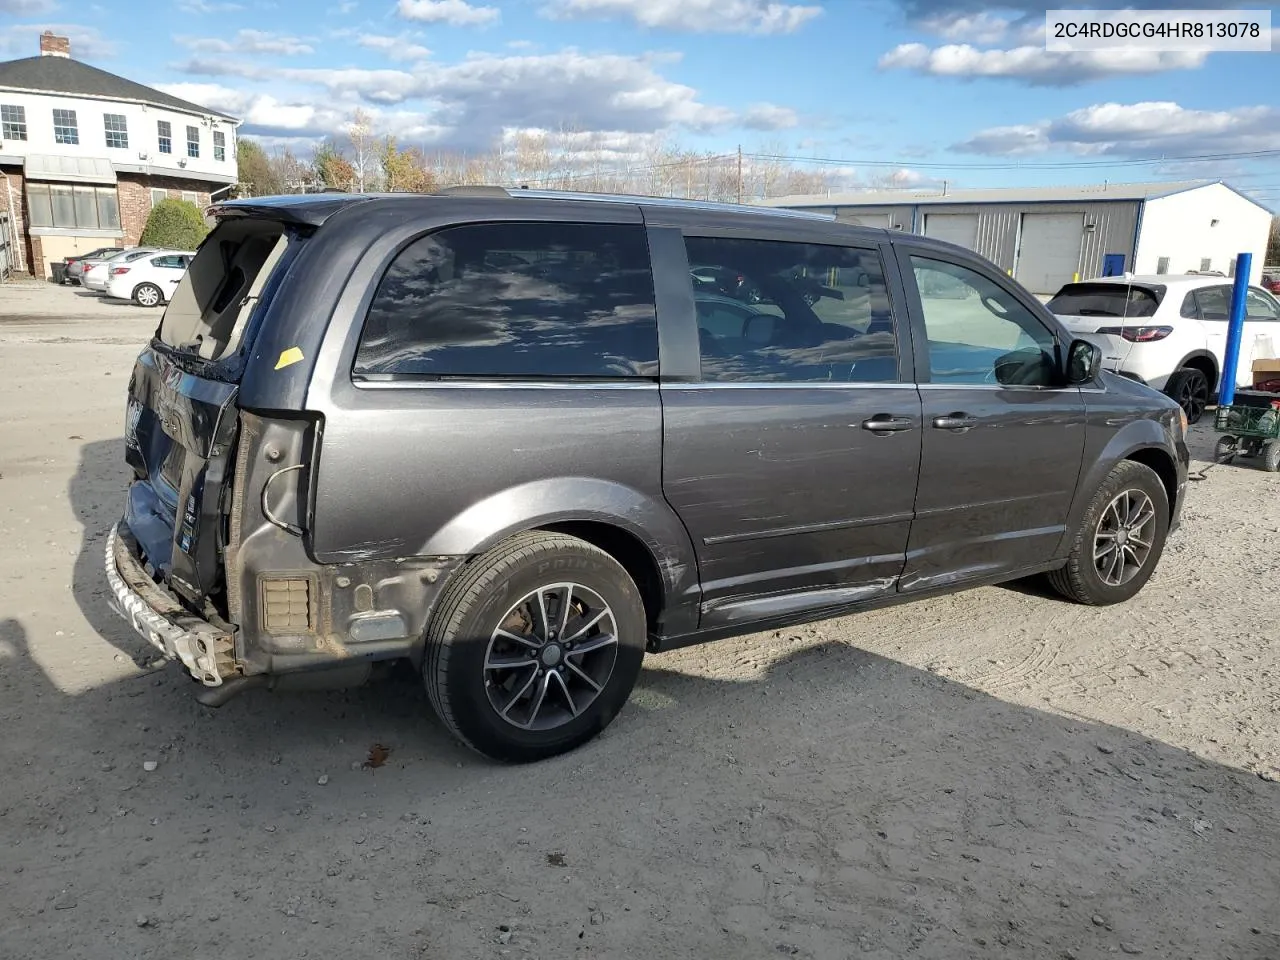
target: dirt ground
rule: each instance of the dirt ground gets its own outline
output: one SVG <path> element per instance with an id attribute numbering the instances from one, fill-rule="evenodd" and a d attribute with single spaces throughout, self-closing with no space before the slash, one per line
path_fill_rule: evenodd
<path id="1" fill-rule="evenodd" d="M 252 691 L 216 712 L 200 707 L 177 667 L 150 671 L 134 664 L 146 649 L 106 607 L 100 558 L 105 530 L 118 516 L 127 476 L 119 445 L 130 364 L 159 314 L 40 283 L 0 285 L 0 868 L 0 958 L 544 958 L 897 958 L 1030 957 L 1280 958 L 1280 478 L 1248 466 L 1218 466 L 1191 487 L 1184 520 L 1155 579 L 1133 603 L 1100 611 L 1066 604 L 1028 587 L 991 589 L 650 658 L 632 702 L 602 738 L 571 755 L 526 768 L 495 767 L 457 746 L 434 720 L 416 679 L 405 674 L 357 691 L 284 695 Z M 375 743 L 391 750 L 384 766 L 362 767 Z M 1195 430 L 1196 455 L 1208 458 L 1214 435 Z"/>

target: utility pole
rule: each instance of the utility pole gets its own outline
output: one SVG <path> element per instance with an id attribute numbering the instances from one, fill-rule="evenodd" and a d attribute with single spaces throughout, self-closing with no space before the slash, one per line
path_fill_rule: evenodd
<path id="1" fill-rule="evenodd" d="M 742 146 L 739 144 L 737 148 L 737 203 L 742 205 L 744 190 Z"/>

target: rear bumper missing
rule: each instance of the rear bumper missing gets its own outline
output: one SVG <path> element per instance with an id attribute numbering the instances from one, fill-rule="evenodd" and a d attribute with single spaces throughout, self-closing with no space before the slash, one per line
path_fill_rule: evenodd
<path id="1" fill-rule="evenodd" d="M 233 677 L 231 659 L 235 639 L 230 633 L 189 612 L 174 595 L 152 581 L 116 526 L 108 535 L 105 552 L 105 571 L 111 594 L 110 605 L 145 639 L 168 659 L 181 661 L 192 676 L 206 686 L 217 687 Z"/>

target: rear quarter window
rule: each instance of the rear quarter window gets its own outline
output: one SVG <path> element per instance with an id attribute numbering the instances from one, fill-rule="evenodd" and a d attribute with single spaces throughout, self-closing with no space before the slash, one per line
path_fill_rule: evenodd
<path id="1" fill-rule="evenodd" d="M 353 368 L 355 378 L 519 377 L 524 378 L 616 378 L 657 376 L 658 341 L 653 282 L 644 229 L 637 225 L 550 223 L 456 225 L 416 239 L 398 254 L 379 283 L 366 319 Z"/>

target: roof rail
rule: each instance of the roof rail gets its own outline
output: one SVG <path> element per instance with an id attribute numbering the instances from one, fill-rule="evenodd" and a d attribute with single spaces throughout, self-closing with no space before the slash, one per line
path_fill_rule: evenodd
<path id="1" fill-rule="evenodd" d="M 445 187 L 434 191 L 435 195 L 448 196 L 473 197 L 510 197 L 511 193 L 507 189 L 500 186 L 488 185 L 461 185 Z"/>

